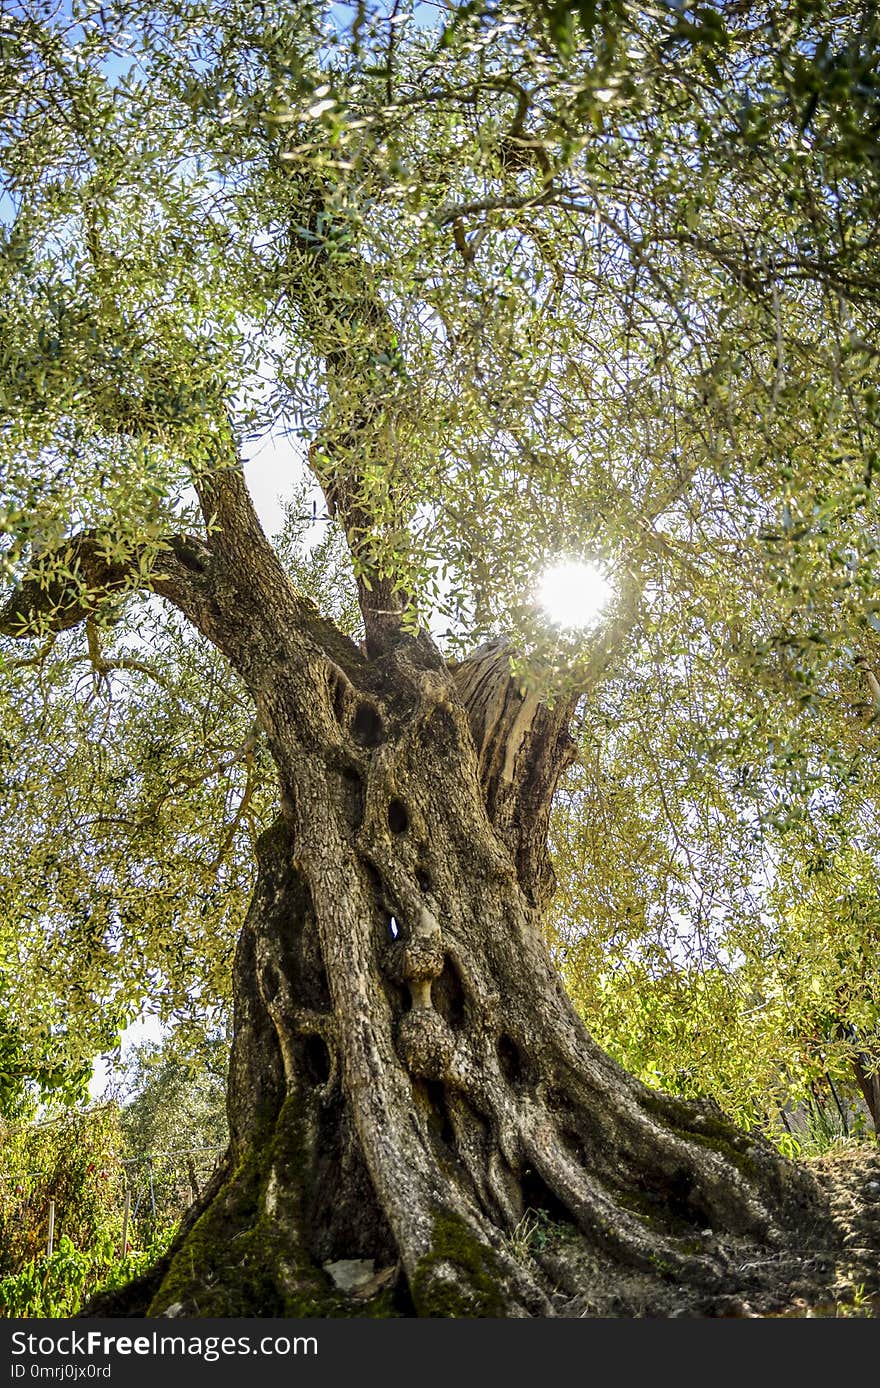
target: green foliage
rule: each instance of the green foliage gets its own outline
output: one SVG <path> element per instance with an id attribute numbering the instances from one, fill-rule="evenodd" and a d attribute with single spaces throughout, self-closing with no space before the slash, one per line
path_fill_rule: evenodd
<path id="1" fill-rule="evenodd" d="M 0 707 L 0 722 L 9 756 L 0 839 L 0 943 L 8 942 L 9 962 L 2 976 L 7 1012 L 26 1055 L 25 1073 L 39 1080 L 53 1065 L 84 1083 L 94 1053 L 112 1049 L 122 1028 L 140 1011 L 146 996 L 160 1016 L 208 1030 L 227 1004 L 231 953 L 243 914 L 251 870 L 250 847 L 267 814 L 268 765 L 242 694 L 218 668 L 217 660 L 165 615 L 147 611 L 126 632 L 102 637 L 103 672 L 96 671 L 76 634 L 43 658 L 36 682 L 30 667 L 10 669 Z M 159 647 L 144 659 L 145 643 Z"/>
<path id="2" fill-rule="evenodd" d="M 130 1153 L 156 1152 L 173 1148 L 223 1148 L 228 1138 L 225 1111 L 225 1083 L 228 1066 L 228 1046 L 220 1036 L 204 1041 L 197 1055 L 180 1055 L 180 1038 L 172 1034 L 161 1043 L 140 1044 L 127 1058 L 123 1083 L 113 1086 L 121 1104 L 120 1123 Z"/>
<path id="3" fill-rule="evenodd" d="M 546 1210 L 528 1208 L 511 1232 L 508 1240 L 512 1251 L 517 1258 L 523 1260 L 535 1253 L 539 1254 L 547 1250 L 553 1243 L 570 1230 L 570 1227 L 552 1220 Z"/>
<path id="4" fill-rule="evenodd" d="M 202 1042 L 197 1062 L 186 1056 L 187 1033 L 136 1049 L 114 1087 L 118 1098 L 87 1110 L 67 1110 L 54 1119 L 9 1125 L 0 1131 L 0 1313 L 9 1316 L 67 1316 L 76 1314 L 83 1302 L 96 1291 L 120 1286 L 153 1265 L 168 1244 L 183 1212 L 191 1203 L 226 1142 L 224 1081 L 227 1055 L 223 1041 Z M 46 1254 L 50 1200 L 55 1202 L 55 1246 L 51 1255 Z M 131 1196 L 126 1248 L 122 1250 L 125 1192 Z"/>
<path id="5" fill-rule="evenodd" d="M 61 1235 L 54 1253 L 33 1258 L 20 1271 L 0 1278 L 0 1314 L 8 1318 L 50 1318 L 75 1316 L 85 1302 L 97 1291 L 119 1287 L 150 1269 L 166 1249 L 173 1230 L 173 1225 L 142 1249 L 123 1258 L 114 1244 L 106 1238 L 85 1251 L 80 1251 L 66 1235 Z"/>
<path id="6" fill-rule="evenodd" d="M 64 1055 L 43 1054 L 40 1060 L 36 1060 L 33 1051 L 28 1049 L 25 1039 L 18 1027 L 0 1021 L 0 1119 L 23 1119 L 33 1112 L 35 1104 L 35 1093 L 61 1095 L 72 1101 L 81 1094 L 87 1075 L 86 1066 L 76 1068 L 67 1063 Z"/>
<path id="7" fill-rule="evenodd" d="M 137 1230 L 141 1241 L 166 1227 L 175 1224 L 192 1201 L 196 1199 L 228 1142 L 226 1115 L 226 1078 L 229 1048 L 221 1037 L 204 1039 L 195 1053 L 180 1052 L 187 1038 L 171 1034 L 161 1043 L 138 1046 L 127 1059 L 123 1080 L 111 1086 L 121 1103 L 120 1120 L 126 1156 L 126 1177 L 138 1214 Z"/>
<path id="8" fill-rule="evenodd" d="M 563 972 L 594 1034 L 624 1065 L 654 1086 L 691 1096 L 710 1094 L 745 1127 L 760 1125 L 789 1153 L 820 1152 L 847 1134 L 866 1133 L 867 1115 L 861 1115 L 852 1062 L 857 1055 L 869 1070 L 880 1063 L 878 936 L 880 909 L 875 859 L 852 848 L 817 869 L 817 858 L 791 831 L 781 838 L 790 853 L 796 845 L 804 855 L 774 866 L 772 885 L 744 881 L 743 863 L 753 872 L 758 855 L 741 856 L 729 846 L 731 822 L 720 814 L 704 839 L 698 822 L 677 838 L 659 816 L 652 819 L 656 869 L 645 851 L 646 840 L 609 806 L 601 823 L 584 816 L 574 831 L 591 822 L 596 834 L 613 834 L 620 847 L 618 869 L 634 856 L 631 872 L 599 873 L 585 858 L 574 904 L 567 890 L 559 904 L 577 915 L 557 918 L 555 942 Z M 788 1121 L 793 1109 L 802 1116 L 796 1133 Z M 693 857 L 689 865 L 675 862 L 686 849 Z"/>
<path id="9" fill-rule="evenodd" d="M 51 1121 L 5 1126 L 0 1133 L 0 1272 L 16 1271 L 36 1258 L 47 1245 L 49 1204 L 56 1201 L 56 1238 L 66 1237 L 74 1248 L 84 1250 L 116 1243 L 117 1250 L 121 1236 L 124 1174 L 121 1163 L 122 1133 L 118 1107 L 110 1104 L 85 1112 L 72 1110 Z"/>
<path id="10" fill-rule="evenodd" d="M 275 807 L 271 762 L 243 690 L 202 641 L 149 597 L 174 530 L 210 539 L 217 521 L 193 502 L 208 467 L 275 429 L 301 442 L 314 482 L 356 519 L 307 551 L 298 494 L 278 549 L 296 584 L 357 638 L 355 587 L 390 579 L 451 653 L 500 632 L 519 643 L 522 680 L 546 691 L 584 689 L 579 760 L 559 801 L 553 830 L 561 886 L 551 932 L 569 984 L 599 1038 L 649 1082 L 718 1096 L 742 1121 L 768 1123 L 827 1076 L 844 1077 L 855 1047 L 877 1059 L 878 533 L 878 27 L 876 6 L 821 0 L 792 4 L 469 3 L 432 28 L 403 5 L 391 20 L 363 6 L 349 25 L 335 8 L 119 1 L 65 18 L 25 4 L 3 18 L 2 292 L 0 566 L 8 584 L 38 583 L 45 599 L 29 643 L 0 643 L 0 983 L 4 1004 L 0 1103 L 20 1105 L 35 1086 L 81 1085 L 87 1063 L 149 999 L 162 1018 L 212 1033 L 227 1016 L 230 960 L 251 880 L 253 842 Z M 532 596 L 536 573 L 559 556 L 596 558 L 616 576 L 621 600 L 596 639 L 549 629 Z M 86 529 L 124 574 L 111 593 L 89 585 L 62 540 Z M 54 594 L 94 611 L 88 628 L 51 636 Z"/>

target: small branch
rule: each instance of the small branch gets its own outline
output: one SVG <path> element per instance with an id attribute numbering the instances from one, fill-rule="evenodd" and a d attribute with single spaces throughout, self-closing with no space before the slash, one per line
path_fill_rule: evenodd
<path id="1" fill-rule="evenodd" d="M 137 819 L 115 816 L 97 816 L 88 822 L 88 827 L 103 826 L 121 826 L 136 832 L 141 832 L 149 827 L 165 804 L 178 791 L 194 790 L 213 777 L 222 775 L 244 760 L 247 765 L 245 789 L 231 827 L 224 836 L 220 850 L 208 869 L 216 868 L 222 860 L 242 819 L 249 808 L 259 785 L 259 780 L 256 776 L 253 755 L 258 743 L 261 731 L 259 723 L 255 720 L 241 744 L 227 757 L 218 762 L 214 762 L 194 776 L 181 776 L 168 783 L 163 793 L 155 798 Z"/>
<path id="2" fill-rule="evenodd" d="M 89 654 L 72 657 L 67 663 L 71 665 L 87 662 L 92 663 L 100 675 L 104 676 L 121 671 L 132 671 L 144 674 L 169 694 L 174 694 L 173 685 L 158 671 L 146 662 L 133 657 L 124 656 L 109 660 L 102 656 L 99 663 L 95 662 L 90 652 Z"/>
<path id="3" fill-rule="evenodd" d="M 57 639 L 57 635 L 53 631 L 33 656 L 26 658 L 20 658 L 10 662 L 11 668 L 16 669 L 40 665 L 51 652 Z"/>
<path id="4" fill-rule="evenodd" d="M 190 790 L 195 789 L 213 777 L 221 775 L 243 761 L 249 762 L 258 743 L 261 729 L 259 723 L 255 720 L 241 744 L 226 758 L 209 766 L 194 776 L 181 776 L 169 784 L 164 793 L 155 800 L 150 808 L 148 818 L 156 814 L 163 804 L 176 790 L 181 788 Z"/>
<path id="5" fill-rule="evenodd" d="M 101 651 L 97 627 L 92 617 L 87 617 L 85 623 L 88 654 L 84 658 L 90 662 L 96 674 L 98 681 L 103 680 L 109 689 L 108 668 Z"/>
<path id="6" fill-rule="evenodd" d="M 560 194 L 545 190 L 521 197 L 492 197 L 447 205 L 439 209 L 434 220 L 439 229 L 457 221 L 488 212 L 510 212 L 521 211 L 528 208 L 555 205 L 560 204 Z"/>
<path id="7" fill-rule="evenodd" d="M 255 773 L 253 758 L 249 753 L 246 758 L 247 766 L 246 783 L 240 802 L 233 819 L 224 835 L 215 857 L 209 866 L 209 870 L 217 870 L 226 856 L 233 842 L 240 824 L 255 794 L 258 782 Z"/>
<path id="8" fill-rule="evenodd" d="M 864 676 L 869 688 L 874 704 L 875 711 L 880 710 L 880 684 L 874 672 L 870 667 L 865 657 L 857 657 L 856 664 Z"/>

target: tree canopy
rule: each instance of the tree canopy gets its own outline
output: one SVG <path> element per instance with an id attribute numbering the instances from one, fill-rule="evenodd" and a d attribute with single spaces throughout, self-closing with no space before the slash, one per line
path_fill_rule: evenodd
<path id="1" fill-rule="evenodd" d="M 209 480 L 268 436 L 287 441 L 289 518 L 277 550 L 301 592 L 368 646 L 388 617 L 431 629 L 451 660 L 485 640 L 508 640 L 522 689 L 578 704 L 579 760 L 568 774 L 552 820 L 559 886 L 549 927 L 559 960 L 596 1036 L 645 1077 L 692 1092 L 715 1091 L 747 1121 L 761 1120 L 839 1058 L 878 1056 L 876 765 L 880 612 L 877 590 L 878 33 L 873 6 L 836 3 L 478 3 L 460 7 L 221 3 L 34 4 L 8 6 L 0 23 L 1 158 L 0 521 L 2 578 L 1 1048 L 10 1081 L 69 1087 L 144 1003 L 193 1028 L 217 1029 L 228 1003 L 231 951 L 244 915 L 254 840 L 272 816 L 277 794 L 262 732 L 241 682 L 180 616 L 179 587 L 225 516 Z M 538 574 L 560 556 L 599 562 L 616 588 L 612 609 L 586 634 L 551 626 L 534 598 Z M 315 484 L 332 515 L 319 547 L 303 544 Z M 376 625 L 362 629 L 358 591 Z"/>

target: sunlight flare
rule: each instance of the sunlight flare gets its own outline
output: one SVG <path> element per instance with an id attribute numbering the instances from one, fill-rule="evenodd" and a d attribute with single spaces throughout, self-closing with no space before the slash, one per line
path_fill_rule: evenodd
<path id="1" fill-rule="evenodd" d="M 546 569 L 539 578 L 537 590 L 537 602 L 547 617 L 554 625 L 567 629 L 587 629 L 596 624 L 614 595 L 614 587 L 602 567 L 594 562 L 568 560 L 559 562 Z"/>

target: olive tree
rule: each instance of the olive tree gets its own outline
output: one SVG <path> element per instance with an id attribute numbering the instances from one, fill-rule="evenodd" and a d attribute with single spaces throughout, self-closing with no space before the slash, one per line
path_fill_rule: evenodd
<path id="1" fill-rule="evenodd" d="M 6 594 L 0 629 L 38 664 L 53 637 L 99 679 L 138 677 L 163 716 L 168 655 L 121 643 L 141 604 L 160 602 L 195 633 L 179 653 L 219 652 L 233 702 L 248 706 L 244 742 L 220 760 L 240 768 L 260 744 L 274 784 L 271 823 L 254 837 L 255 885 L 235 948 L 228 1158 L 166 1260 L 126 1304 L 151 1314 L 324 1314 L 358 1307 L 433 1315 L 535 1315 L 669 1306 L 670 1294 L 707 1309 L 737 1290 L 743 1250 L 772 1247 L 789 1272 L 833 1231 L 815 1180 L 706 1102 L 663 1095 L 630 1076 L 591 1039 L 550 958 L 540 927 L 555 885 L 546 836 L 554 791 L 576 752 L 569 728 L 575 710 L 625 658 L 676 558 L 680 581 L 704 539 L 715 570 L 717 629 L 735 626 L 737 603 L 721 590 L 727 514 L 749 533 L 798 532 L 829 458 L 840 472 L 839 524 L 848 528 L 870 494 L 876 415 L 864 347 L 877 295 L 867 267 L 876 231 L 858 144 L 841 133 L 841 93 L 831 82 L 801 99 L 799 58 L 825 38 L 856 58 L 839 66 L 854 92 L 864 37 L 860 24 L 806 9 L 796 33 L 773 8 L 692 22 L 673 8 L 611 6 L 547 29 L 536 10 L 467 8 L 441 30 L 398 6 L 387 16 L 359 7 L 348 27 L 318 8 L 228 3 L 112 6 L 65 16 L 25 5 L 4 21 L 6 204 L 3 360 Z M 317 605 L 257 518 L 241 462 L 250 441 L 273 428 L 295 438 L 342 543 L 359 614 L 353 630 Z M 603 621 L 581 636 L 549 629 L 531 594 L 536 573 L 560 554 L 604 564 L 617 594 Z M 83 927 L 107 970 L 121 969 L 112 895 Z M 346 1301 L 325 1270 L 352 1258 L 381 1269 L 356 1302 Z M 525 1250 L 515 1234 L 530 1209 L 570 1232 L 553 1250 Z M 769 544 L 758 573 L 769 586 L 778 555 Z M 846 119 L 871 124 L 870 101 Z"/>

